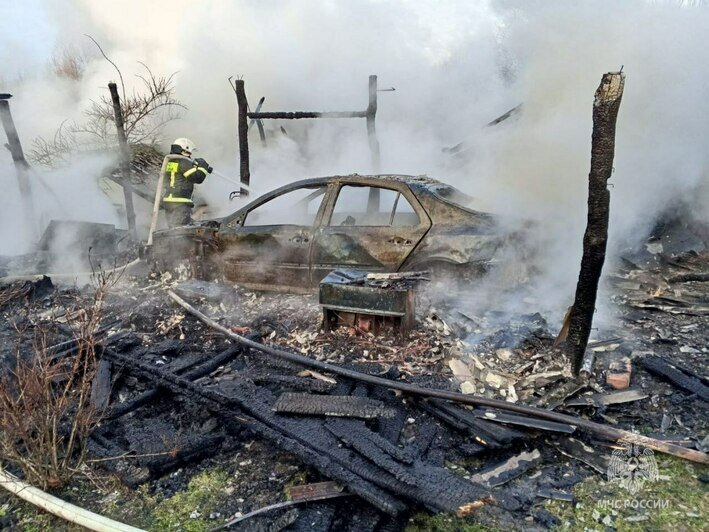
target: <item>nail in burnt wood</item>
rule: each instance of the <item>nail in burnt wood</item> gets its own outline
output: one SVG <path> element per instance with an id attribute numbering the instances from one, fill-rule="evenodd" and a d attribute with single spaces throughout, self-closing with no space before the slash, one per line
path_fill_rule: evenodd
<path id="1" fill-rule="evenodd" d="M 567 355 L 572 362 L 575 374 L 579 374 L 591 329 L 599 280 L 604 262 L 607 243 L 610 195 L 607 186 L 607 182 L 613 171 L 616 123 L 623 92 L 625 76 L 622 72 L 605 73 L 595 94 L 593 109 L 593 122 L 591 168 L 589 176 L 588 213 L 586 229 L 583 242 L 583 254 L 574 303 L 571 313 L 568 337 L 565 350 Z"/>

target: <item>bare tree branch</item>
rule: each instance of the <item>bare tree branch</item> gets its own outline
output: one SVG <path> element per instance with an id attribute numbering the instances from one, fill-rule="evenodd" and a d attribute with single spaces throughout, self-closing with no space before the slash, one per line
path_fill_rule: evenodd
<path id="1" fill-rule="evenodd" d="M 94 42 L 94 43 L 98 48 L 102 55 L 110 64 L 114 66 L 119 76 L 122 90 L 123 98 L 125 101 L 125 86 L 122 74 L 120 70 L 116 64 L 106 55 L 104 51 L 100 45 L 92 36 L 88 34 L 83 34 L 87 37 Z"/>
<path id="2" fill-rule="evenodd" d="M 122 107 L 124 126 L 129 144 L 133 145 L 142 144 L 154 145 L 162 140 L 161 133 L 168 122 L 180 118 L 180 110 L 187 108 L 174 97 L 174 80 L 177 72 L 164 76 L 156 76 L 146 64 L 139 62 L 145 69 L 146 73 L 135 75 L 141 81 L 130 96 L 124 96 Z M 89 105 L 83 112 L 85 119 L 81 124 L 63 122 L 55 134 L 54 139 L 50 141 L 40 137 L 34 140 L 28 156 L 32 161 L 50 167 L 61 166 L 67 162 L 71 154 L 77 152 L 112 149 L 117 145 L 112 102 L 107 96 L 102 96 L 95 100 L 91 100 Z"/>

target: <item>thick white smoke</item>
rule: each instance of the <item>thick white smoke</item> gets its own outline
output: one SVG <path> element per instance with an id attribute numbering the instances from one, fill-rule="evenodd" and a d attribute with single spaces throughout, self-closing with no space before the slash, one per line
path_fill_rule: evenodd
<path id="1" fill-rule="evenodd" d="M 613 251 L 644 238 L 658 214 L 672 203 L 687 199 L 705 221 L 709 218 L 706 181 L 709 100 L 705 97 L 709 72 L 704 43 L 709 27 L 709 7 L 685 7 L 675 2 L 622 1 L 414 2 L 405 0 L 346 2 L 318 1 L 208 2 L 124 0 L 119 8 L 92 0 L 66 2 L 36 0 L 15 8 L 15 17 L 36 19 L 46 31 L 40 36 L 11 28 L 0 37 L 3 69 L 0 90 L 18 93 L 12 105 L 23 139 L 50 134 L 65 118 L 77 118 L 89 99 L 99 97 L 116 74 L 82 34 L 91 33 L 121 69 L 130 91 L 141 60 L 163 75 L 177 70 L 176 95 L 190 109 L 168 126 L 165 137 L 190 136 L 201 148 L 201 154 L 223 173 L 237 176 L 236 103 L 226 78 L 243 75 L 251 105 L 266 96 L 265 110 L 355 110 L 367 107 L 367 75 L 378 74 L 380 88 L 396 87 L 395 92 L 380 92 L 377 122 L 384 172 L 425 173 L 457 185 L 497 213 L 535 219 L 545 246 L 541 266 L 549 274 L 538 282 L 539 298 L 555 310 L 570 305 L 580 257 L 589 166 L 592 98 L 603 72 L 624 67 L 628 79 L 619 117 L 611 212 L 611 247 Z M 372 171 L 363 120 L 268 123 L 269 147 L 263 150 L 252 131 L 252 182 L 259 193 L 284 182 L 315 175 Z M 88 66 L 80 82 L 53 79 L 45 66 L 53 54 L 68 47 L 88 56 Z M 222 214 L 237 207 L 226 199 L 233 187 L 212 176 L 202 188 Z M 524 112 L 492 129 L 484 124 L 521 102 Z M 454 160 L 441 149 L 464 141 L 464 158 Z M 280 124 L 288 130 L 288 138 L 277 133 Z"/>

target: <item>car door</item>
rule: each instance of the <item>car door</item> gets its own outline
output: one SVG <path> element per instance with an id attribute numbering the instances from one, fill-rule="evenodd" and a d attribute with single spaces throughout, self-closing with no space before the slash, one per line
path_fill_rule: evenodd
<path id="1" fill-rule="evenodd" d="M 284 191 L 258 200 L 223 225 L 219 234 L 221 245 L 221 263 L 225 276 L 233 281 L 265 289 L 283 288 L 306 289 L 310 284 L 310 256 L 316 222 L 320 219 L 323 200 L 327 187 L 323 185 L 314 185 Z"/>
<path id="2" fill-rule="evenodd" d="M 312 279 L 315 284 L 332 270 L 340 268 L 359 268 L 374 272 L 379 271 L 388 272 L 397 271 L 431 226 L 430 220 L 421 206 L 405 185 L 398 189 L 352 183 L 340 184 L 334 204 L 322 221 L 322 225 L 316 234 L 312 252 Z"/>

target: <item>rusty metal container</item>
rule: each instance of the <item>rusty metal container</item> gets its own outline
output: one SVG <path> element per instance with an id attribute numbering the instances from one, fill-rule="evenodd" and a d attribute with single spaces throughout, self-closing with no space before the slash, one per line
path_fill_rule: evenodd
<path id="1" fill-rule="evenodd" d="M 323 322 L 325 330 L 331 330 L 333 326 L 344 324 L 358 327 L 366 332 L 376 332 L 384 323 L 392 323 L 396 329 L 403 333 L 407 332 L 414 326 L 415 306 L 415 287 L 393 283 L 385 286 L 367 279 L 368 272 L 355 269 L 342 269 L 331 272 L 319 284 L 319 302 L 323 310 Z"/>

